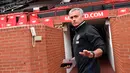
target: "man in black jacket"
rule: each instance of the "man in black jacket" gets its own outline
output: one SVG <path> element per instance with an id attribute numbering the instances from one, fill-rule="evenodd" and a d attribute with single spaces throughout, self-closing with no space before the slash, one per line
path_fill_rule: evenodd
<path id="1" fill-rule="evenodd" d="M 102 56 L 103 53 L 105 53 L 105 45 L 102 38 L 99 34 L 97 30 L 94 26 L 91 25 L 86 23 L 84 20 L 83 13 L 84 13 L 82 9 L 80 8 L 74 8 L 69 11 L 69 15 L 71 22 L 75 29 L 74 32 L 75 30 L 75 35 L 73 39 L 73 43 L 74 55 L 76 62 L 76 64 L 78 68 L 78 73 L 100 73 L 100 66 L 97 60 L 98 57 Z"/>

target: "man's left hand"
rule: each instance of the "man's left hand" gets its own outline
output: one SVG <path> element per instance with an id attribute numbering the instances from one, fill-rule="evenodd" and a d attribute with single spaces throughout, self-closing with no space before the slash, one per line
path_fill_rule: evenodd
<path id="1" fill-rule="evenodd" d="M 79 52 L 80 55 L 86 56 L 90 58 L 93 58 L 93 53 L 92 52 L 87 50 L 83 50 L 83 52 Z"/>

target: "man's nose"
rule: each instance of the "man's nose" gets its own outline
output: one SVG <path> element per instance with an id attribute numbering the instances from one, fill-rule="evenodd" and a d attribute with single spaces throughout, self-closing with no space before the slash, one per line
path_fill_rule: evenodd
<path id="1" fill-rule="evenodd" d="M 73 19 L 73 23 L 74 22 L 77 20 Z"/>
<path id="2" fill-rule="evenodd" d="M 76 21 L 76 19 L 74 18 L 71 20 Z"/>

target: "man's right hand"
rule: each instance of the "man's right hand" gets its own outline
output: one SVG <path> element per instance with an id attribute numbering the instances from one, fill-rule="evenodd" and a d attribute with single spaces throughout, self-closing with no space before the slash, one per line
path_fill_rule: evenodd
<path id="1" fill-rule="evenodd" d="M 68 69 L 72 67 L 75 67 L 76 63 L 75 61 L 75 57 L 71 58 L 73 59 L 63 59 L 62 65 L 63 64 L 65 64 L 64 68 L 67 68 Z M 68 64 L 68 65 L 67 66 L 67 64 Z"/>
<path id="2" fill-rule="evenodd" d="M 66 68 L 68 69 L 71 68 L 72 65 L 68 65 L 63 68 Z"/>

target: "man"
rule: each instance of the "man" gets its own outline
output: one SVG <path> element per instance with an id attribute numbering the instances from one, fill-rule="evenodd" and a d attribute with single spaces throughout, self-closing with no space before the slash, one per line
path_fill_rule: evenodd
<path id="1" fill-rule="evenodd" d="M 74 8 L 69 11 L 69 15 L 71 22 L 75 29 L 74 32 L 75 30 L 75 35 L 73 39 L 73 44 L 74 54 L 76 62 L 77 67 L 78 69 L 78 73 L 100 73 L 100 68 L 99 64 L 97 60 L 98 57 L 102 56 L 102 55 L 105 51 L 105 45 L 102 38 L 101 37 L 97 31 L 97 29 L 91 25 L 86 23 L 84 20 L 83 15 L 83 10 L 80 8 Z"/>

